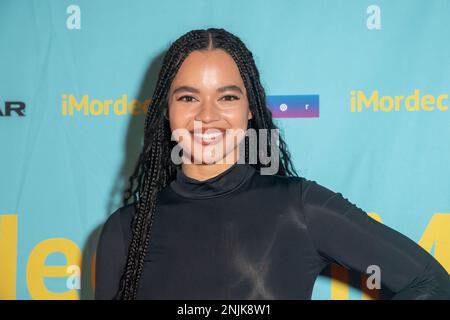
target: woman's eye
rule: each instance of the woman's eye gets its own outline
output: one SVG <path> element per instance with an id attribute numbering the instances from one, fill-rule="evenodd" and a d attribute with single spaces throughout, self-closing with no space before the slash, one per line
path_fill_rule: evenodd
<path id="1" fill-rule="evenodd" d="M 191 99 L 195 99 L 191 96 L 183 96 L 179 98 L 178 101 L 191 102 L 193 101 L 191 100 L 184 100 L 184 98 Z"/>
<path id="2" fill-rule="evenodd" d="M 231 95 L 228 95 L 223 97 L 224 98 L 233 98 L 233 100 L 226 100 L 229 101 L 233 101 L 238 100 L 240 99 L 236 96 Z"/>
<path id="3" fill-rule="evenodd" d="M 192 102 L 195 98 L 191 96 L 183 96 L 177 99 L 179 101 L 188 102 Z M 227 101 L 232 101 L 239 100 L 239 97 L 232 95 L 228 95 L 226 96 L 225 96 L 221 99 L 225 99 Z"/>

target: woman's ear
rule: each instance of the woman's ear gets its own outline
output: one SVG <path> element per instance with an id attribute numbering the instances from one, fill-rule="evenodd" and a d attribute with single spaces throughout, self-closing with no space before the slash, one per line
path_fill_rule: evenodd
<path id="1" fill-rule="evenodd" d="M 248 120 L 252 119 L 253 117 L 253 115 L 250 110 L 248 113 Z"/>

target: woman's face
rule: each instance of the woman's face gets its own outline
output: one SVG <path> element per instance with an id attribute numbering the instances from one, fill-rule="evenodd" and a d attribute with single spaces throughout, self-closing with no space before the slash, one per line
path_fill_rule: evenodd
<path id="1" fill-rule="evenodd" d="M 174 137 L 183 150 L 183 158 L 191 163 L 205 164 L 222 163 L 234 163 L 239 155 L 238 146 L 245 134 L 248 122 L 252 117 L 249 107 L 246 89 L 236 64 L 231 56 L 224 50 L 216 49 L 208 51 L 194 51 L 183 62 L 169 89 L 168 96 L 170 126 Z"/>

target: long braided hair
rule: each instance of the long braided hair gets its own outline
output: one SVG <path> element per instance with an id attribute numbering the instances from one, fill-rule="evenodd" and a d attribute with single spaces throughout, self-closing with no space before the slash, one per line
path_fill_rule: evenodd
<path id="1" fill-rule="evenodd" d="M 149 246 L 151 229 L 156 209 L 158 192 L 169 184 L 176 177 L 176 165 L 170 160 L 171 150 L 175 142 L 171 140 L 170 124 L 165 114 L 168 110 L 168 93 L 171 83 L 184 60 L 192 52 L 196 50 L 204 50 L 223 49 L 233 58 L 238 67 L 247 91 L 249 106 L 253 116 L 249 121 L 249 127 L 256 129 L 277 129 L 272 120 L 271 111 L 267 108 L 265 91 L 260 82 L 259 72 L 254 61 L 252 54 L 238 37 L 220 28 L 209 28 L 189 31 L 173 42 L 164 57 L 157 83 L 146 117 L 144 125 L 144 137 L 143 148 L 133 173 L 129 179 L 129 186 L 125 193 L 123 204 L 127 205 L 132 195 L 135 212 L 131 225 L 132 231 L 132 238 L 128 250 L 126 265 L 121 278 L 119 288 L 115 298 L 129 300 L 136 299 L 145 256 Z M 280 134 L 278 142 L 279 157 L 279 167 L 277 175 L 292 176 L 297 174 L 291 161 L 291 157 L 284 140 Z M 257 158 L 257 163 L 252 165 L 258 170 L 266 165 L 261 164 Z M 270 139 L 268 139 L 268 148 L 270 151 Z M 248 162 L 248 156 L 246 151 L 246 162 Z"/>

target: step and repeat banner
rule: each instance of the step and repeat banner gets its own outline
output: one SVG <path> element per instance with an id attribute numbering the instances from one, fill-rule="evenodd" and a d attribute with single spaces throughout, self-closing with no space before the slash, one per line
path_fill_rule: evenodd
<path id="1" fill-rule="evenodd" d="M 408 236 L 432 254 L 450 272 L 450 0 L 416 1 L 320 1 L 194 0 L 190 1 L 60 0 L 0 0 L 0 256 L 0 299 L 92 299 L 95 282 L 95 258 L 97 241 L 103 224 L 109 215 L 121 206 L 121 197 L 140 150 L 145 113 L 151 98 L 163 56 L 170 43 L 189 30 L 212 27 L 223 28 L 239 36 L 253 53 L 267 94 L 267 104 L 286 139 L 299 174 L 342 194 L 376 219 Z M 313 299 L 378 299 L 383 297 L 361 291 L 364 279 L 334 265 L 322 273 L 314 285 Z"/>

